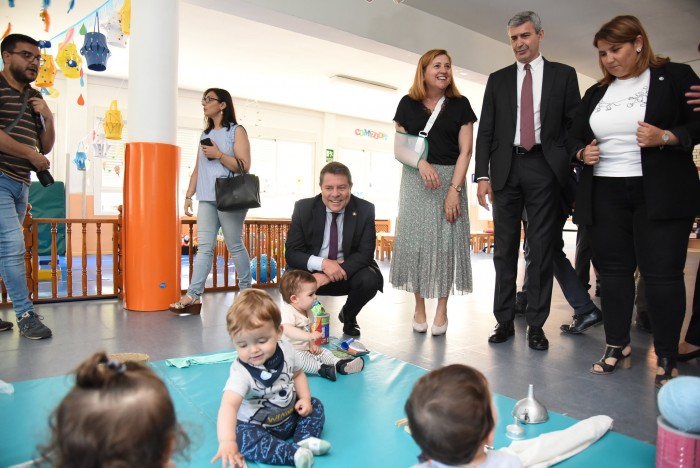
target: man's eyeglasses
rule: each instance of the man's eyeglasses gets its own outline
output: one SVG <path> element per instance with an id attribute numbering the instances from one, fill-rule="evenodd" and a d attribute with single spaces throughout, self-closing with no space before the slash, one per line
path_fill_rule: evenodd
<path id="1" fill-rule="evenodd" d="M 210 103 L 212 101 L 222 102 L 222 100 L 209 96 L 204 96 L 206 97 L 202 98 L 201 103 L 202 105 Z"/>
<path id="2" fill-rule="evenodd" d="M 45 59 L 40 55 L 35 55 L 28 51 L 22 51 L 18 52 L 9 52 L 10 54 L 14 54 L 19 55 L 25 60 L 29 62 L 38 61 L 42 67 L 45 63 Z"/>

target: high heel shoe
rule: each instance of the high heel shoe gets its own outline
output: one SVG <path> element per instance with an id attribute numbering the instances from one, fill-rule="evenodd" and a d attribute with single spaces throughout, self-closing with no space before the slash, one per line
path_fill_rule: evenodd
<path id="1" fill-rule="evenodd" d="M 685 362 L 691 360 L 695 358 L 700 358 L 700 348 L 684 353 L 679 353 L 677 357 L 677 361 L 681 362 Z M 686 343 L 681 343 L 680 348 L 682 348 L 685 344 L 686 348 L 690 344 Z"/>
<path id="2" fill-rule="evenodd" d="M 196 299 L 186 294 L 180 301 L 176 303 L 170 304 L 169 309 L 172 313 L 183 316 L 200 314 L 202 305 L 201 299 L 197 298 Z"/>
<path id="3" fill-rule="evenodd" d="M 618 366 L 627 369 L 631 368 L 631 348 L 629 354 L 625 355 L 622 351 L 628 346 L 616 347 L 607 345 L 604 355 L 598 362 L 594 363 L 590 370 L 591 373 L 599 375 L 606 375 L 615 372 Z M 616 359 L 615 364 L 610 364 L 605 361 L 609 358 Z M 596 371 L 594 366 L 598 365 L 603 371 Z"/>
<path id="4" fill-rule="evenodd" d="M 419 333 L 424 333 L 427 331 L 428 327 L 427 321 L 422 323 L 418 323 L 415 319 L 414 315 L 412 322 L 412 328 L 414 332 Z"/>
<path id="5" fill-rule="evenodd" d="M 677 370 L 675 375 L 673 375 L 673 371 L 677 369 L 676 359 L 672 358 L 664 357 L 657 357 L 657 367 L 663 369 L 664 373 L 659 375 L 658 373 L 655 377 L 655 386 L 658 390 L 670 380 L 677 376 Z"/>
<path id="6" fill-rule="evenodd" d="M 431 327 L 431 334 L 434 336 L 438 336 L 443 335 L 446 333 L 448 326 L 448 320 L 446 319 L 444 324 L 439 326 L 434 324 Z"/>

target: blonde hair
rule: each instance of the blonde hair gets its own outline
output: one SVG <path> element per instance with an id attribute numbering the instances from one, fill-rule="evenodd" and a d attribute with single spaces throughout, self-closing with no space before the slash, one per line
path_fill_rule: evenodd
<path id="1" fill-rule="evenodd" d="M 411 98 L 417 101 L 421 101 L 426 98 L 427 94 L 425 83 L 424 75 L 427 68 L 439 55 L 446 55 L 451 65 L 452 64 L 452 60 L 448 52 L 443 49 L 432 49 L 423 54 L 419 60 L 416 70 L 413 83 L 408 94 Z M 448 86 L 445 91 L 445 96 L 452 98 L 461 96 L 454 82 L 454 77 L 452 77 Z"/>
<path id="2" fill-rule="evenodd" d="M 632 76 L 638 76 L 650 67 L 657 68 L 664 65 L 671 60 L 668 58 L 655 55 L 653 51 L 647 35 L 639 19 L 631 15 L 617 16 L 603 25 L 595 35 L 593 42 L 594 47 L 598 48 L 598 41 L 603 40 L 613 44 L 617 44 L 634 43 L 637 37 L 641 37 L 642 43 L 641 50 L 637 55 L 636 63 L 632 71 Z M 603 64 L 602 58 L 599 55 L 599 64 L 604 76 L 599 82 L 601 84 L 610 84 L 617 78 L 608 72 Z"/>
<path id="3" fill-rule="evenodd" d="M 309 284 L 317 284 L 315 277 L 310 273 L 304 270 L 292 270 L 285 273 L 280 280 L 279 288 L 283 301 L 288 304 L 291 303 L 291 295 L 299 295 L 302 285 Z"/>
<path id="4" fill-rule="evenodd" d="M 240 293 L 238 297 L 230 307 L 227 313 L 227 329 L 230 336 L 233 337 L 244 330 L 250 330 L 262 327 L 267 323 L 272 323 L 277 330 L 281 325 L 281 315 L 278 306 L 268 294 L 260 290 L 249 288 Z"/>

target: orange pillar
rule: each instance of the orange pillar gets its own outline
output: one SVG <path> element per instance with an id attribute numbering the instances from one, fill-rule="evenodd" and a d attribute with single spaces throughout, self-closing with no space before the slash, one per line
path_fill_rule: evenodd
<path id="1" fill-rule="evenodd" d="M 172 144 L 133 142 L 127 144 L 125 158 L 123 237 L 124 305 L 126 309 L 137 311 L 158 311 L 167 309 L 169 304 L 177 301 L 180 296 L 180 274 L 181 270 L 180 241 L 180 221 L 178 217 L 178 176 L 180 161 L 180 148 Z"/>

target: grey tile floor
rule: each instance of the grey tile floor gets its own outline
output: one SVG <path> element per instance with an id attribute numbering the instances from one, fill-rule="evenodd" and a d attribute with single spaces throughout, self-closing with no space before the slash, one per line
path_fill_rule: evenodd
<path id="1" fill-rule="evenodd" d="M 655 362 L 651 336 L 636 328 L 632 329 L 633 367 L 608 376 L 597 376 L 589 373 L 590 365 L 601 356 L 604 348 L 604 336 L 602 326 L 589 330 L 585 335 L 572 337 L 560 333 L 559 325 L 570 320 L 571 310 L 555 282 L 551 314 L 544 328 L 551 344 L 548 352 L 529 350 L 525 341 L 525 323 L 522 317 L 516 318 L 516 336 L 504 344 L 490 345 L 487 338 L 495 322 L 492 313 L 494 272 L 491 254 L 481 253 L 472 256 L 474 294 L 451 297 L 448 304 L 449 328 L 446 336 L 441 337 L 412 333 L 413 294 L 394 290 L 387 284 L 384 292 L 371 301 L 359 317 L 362 332 L 361 341 L 370 349 L 430 369 L 453 363 L 464 363 L 480 369 L 490 381 L 493 391 L 518 400 L 526 395 L 528 384 L 534 383 L 536 397 L 551 410 L 579 419 L 604 413 L 614 418 L 616 431 L 654 444 L 656 436 L 656 392 L 653 385 Z M 148 353 L 152 361 L 200 353 L 225 351 L 231 348 L 225 327 L 225 312 L 235 297 L 235 293 L 206 294 L 201 316 L 177 317 L 166 311 L 146 313 L 125 311 L 118 300 L 93 301 L 38 305 L 37 309 L 54 332 L 54 338 L 37 342 L 21 338 L 16 330 L 0 333 L 0 379 L 10 382 L 60 375 L 70 372 L 84 358 L 94 351 Z M 321 301 L 331 314 L 331 333 L 337 335 L 342 330 L 335 314 L 344 303 L 344 298 L 321 297 Z M 691 292 L 700 253 L 689 253 L 686 267 L 686 287 Z M 700 359 L 679 365 L 681 374 L 700 376 Z M 571 259 L 574 233 L 567 233 L 567 253 Z M 2 308 L 0 315 L 5 320 L 14 320 L 12 310 Z M 381 265 L 387 279 L 390 262 L 382 260 Z M 277 300 L 281 300 L 277 290 L 268 290 Z M 434 310 L 436 301 L 428 301 L 429 310 Z M 521 274 L 524 266 L 522 258 L 519 269 Z"/>

